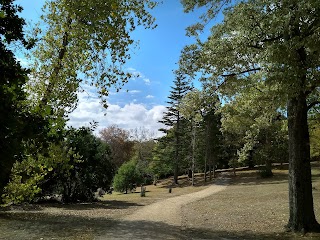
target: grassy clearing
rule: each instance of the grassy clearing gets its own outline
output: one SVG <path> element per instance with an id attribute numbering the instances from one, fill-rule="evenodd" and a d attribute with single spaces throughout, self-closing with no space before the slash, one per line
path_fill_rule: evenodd
<path id="1" fill-rule="evenodd" d="M 146 186 L 146 197 L 140 197 L 139 187 L 136 192 L 127 194 L 115 193 L 103 197 L 100 202 L 85 204 L 73 204 L 67 205 L 55 204 L 24 205 L 0 211 L 0 239 L 63 239 L 67 240 L 74 239 L 99 239 L 98 236 L 111 236 L 107 239 L 132 239 L 132 233 L 139 229 L 144 228 L 138 233 L 141 239 L 165 239 L 169 238 L 174 239 L 274 239 L 320 239 L 320 234 L 309 234 L 305 236 L 294 235 L 290 233 L 284 233 L 284 226 L 288 219 L 288 193 L 287 170 L 274 170 L 275 177 L 268 179 L 262 179 L 258 177 L 256 171 L 245 171 L 237 172 L 236 178 L 230 173 L 220 173 L 219 177 L 230 178 L 230 186 L 223 191 L 202 200 L 188 204 L 182 208 L 183 222 L 183 229 L 164 224 L 156 224 L 152 222 L 143 222 L 131 223 L 121 221 L 122 217 L 132 213 L 143 206 L 164 199 L 205 189 L 210 183 L 203 183 L 203 175 L 196 174 L 196 186 L 192 187 L 190 182 L 186 176 L 180 177 L 180 185 L 172 185 L 172 179 L 167 179 L 160 182 L 155 186 Z M 320 164 L 316 162 L 313 166 L 313 176 L 314 198 L 316 214 L 320 221 Z M 167 192 L 171 185 L 172 193 Z"/>
<path id="2" fill-rule="evenodd" d="M 203 174 L 196 174 L 195 186 L 191 186 L 191 182 L 188 177 L 184 175 L 179 177 L 179 184 L 177 185 L 172 184 L 174 178 L 171 178 L 159 181 L 156 186 L 151 185 L 146 186 L 146 197 L 140 197 L 140 187 L 137 187 L 136 191 L 131 193 L 126 194 L 115 192 L 110 195 L 107 194 L 100 200 L 105 201 L 127 201 L 141 205 L 145 205 L 150 204 L 159 200 L 167 198 L 181 195 L 199 191 L 204 189 L 212 183 L 204 183 L 203 178 Z M 172 188 L 172 192 L 170 194 L 169 191 L 170 186 Z"/>
<path id="3" fill-rule="evenodd" d="M 246 171 L 238 172 L 236 177 L 232 177 L 230 186 L 224 191 L 183 207 L 184 225 L 185 229 L 190 229 L 196 232 L 202 232 L 211 237 L 218 236 L 224 236 L 228 238 L 251 239 L 320 239 L 320 234 L 309 234 L 302 236 L 284 232 L 284 226 L 288 220 L 288 191 L 287 170 L 274 170 L 274 177 L 267 179 L 262 179 L 257 176 L 256 172 L 250 171 Z M 320 163 L 314 163 L 312 172 L 313 174 L 313 191 L 316 216 L 320 219 Z"/>

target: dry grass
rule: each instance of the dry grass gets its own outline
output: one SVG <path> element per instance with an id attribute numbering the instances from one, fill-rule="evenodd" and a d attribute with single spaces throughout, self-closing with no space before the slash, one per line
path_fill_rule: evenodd
<path id="1" fill-rule="evenodd" d="M 210 183 L 204 183 L 203 178 L 203 174 L 196 174 L 195 186 L 191 186 L 191 182 L 188 177 L 184 175 L 179 177 L 179 184 L 177 185 L 173 184 L 173 178 L 158 181 L 157 186 L 151 185 L 146 186 L 146 197 L 140 197 L 140 187 L 137 187 L 136 191 L 131 193 L 125 194 L 117 192 L 114 192 L 110 195 L 107 194 L 100 200 L 105 201 L 126 201 L 137 204 L 142 205 L 147 205 L 155 202 L 159 200 L 182 195 L 199 191 L 205 189 Z M 169 192 L 170 186 L 172 190 L 170 194 Z"/>
<path id="2" fill-rule="evenodd" d="M 274 170 L 275 176 L 269 179 L 262 179 L 258 177 L 255 171 L 244 171 L 238 172 L 236 177 L 232 177 L 232 173 L 221 173 L 219 177 L 230 178 L 230 186 L 223 191 L 202 200 L 188 204 L 182 208 L 183 218 L 183 231 L 179 228 L 167 225 L 155 225 L 151 222 L 136 223 L 136 225 L 123 224 L 120 219 L 144 206 L 163 199 L 202 190 L 210 183 L 204 183 L 202 174 L 197 174 L 195 187 L 190 186 L 190 182 L 186 176 L 180 177 L 180 185 L 172 185 L 172 179 L 163 180 L 156 185 L 146 186 L 146 197 L 140 197 L 139 187 L 135 193 L 124 194 L 114 193 L 103 197 L 100 202 L 88 204 L 73 204 L 69 205 L 53 204 L 29 205 L 12 208 L 11 210 L 0 211 L 0 239 L 47 239 L 93 239 L 99 235 L 117 236 L 113 232 L 123 232 L 129 236 L 132 231 L 143 226 L 145 235 L 141 235 L 141 239 L 155 235 L 153 239 L 161 239 L 161 233 L 170 235 L 172 239 L 190 239 L 194 238 L 207 239 L 266 239 L 320 239 L 320 235 L 312 234 L 303 237 L 284 232 L 284 226 L 288 219 L 288 187 L 286 170 Z M 313 179 L 315 210 L 320 221 L 320 163 L 313 164 Z M 168 192 L 169 187 L 172 187 L 172 193 Z"/>
<path id="3" fill-rule="evenodd" d="M 231 185 L 226 190 L 194 203 L 189 204 L 183 208 L 184 222 L 184 227 L 188 229 L 193 229 L 197 232 L 205 232 L 206 235 L 211 237 L 218 236 L 224 236 L 229 238 L 252 239 L 320 239 L 320 234 L 309 234 L 302 236 L 284 232 L 284 227 L 288 220 L 288 191 L 287 170 L 274 170 L 274 177 L 267 179 L 258 178 L 256 172 L 250 171 L 246 171 L 238 172 L 236 177 L 232 177 Z M 317 163 L 313 165 L 313 191 L 316 216 L 320 218 L 320 165 Z"/>

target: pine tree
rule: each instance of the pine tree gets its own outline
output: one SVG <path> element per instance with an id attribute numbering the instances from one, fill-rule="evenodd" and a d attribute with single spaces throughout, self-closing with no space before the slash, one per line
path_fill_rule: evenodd
<path id="1" fill-rule="evenodd" d="M 176 77 L 173 83 L 175 84 L 171 88 L 170 95 L 167 97 L 170 99 L 167 103 L 169 104 L 163 118 L 160 122 L 167 126 L 167 128 L 159 129 L 167 135 L 169 129 L 173 128 L 173 136 L 170 138 L 164 138 L 167 144 L 174 144 L 174 158 L 173 162 L 174 168 L 174 183 L 176 184 L 178 183 L 179 165 L 183 158 L 182 154 L 183 142 L 184 128 L 185 122 L 178 109 L 181 99 L 193 88 L 187 80 L 185 76 L 178 71 L 175 71 Z"/>

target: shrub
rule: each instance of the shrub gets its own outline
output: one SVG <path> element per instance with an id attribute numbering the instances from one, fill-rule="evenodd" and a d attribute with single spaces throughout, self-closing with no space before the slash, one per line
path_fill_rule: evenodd
<path id="1" fill-rule="evenodd" d="M 142 181 L 142 175 L 138 169 L 137 167 L 137 163 L 132 160 L 128 162 L 121 165 L 117 173 L 114 178 L 113 183 L 114 190 L 119 192 L 123 192 L 127 193 L 129 189 L 130 191 L 135 188 L 135 185 L 140 184 Z"/>

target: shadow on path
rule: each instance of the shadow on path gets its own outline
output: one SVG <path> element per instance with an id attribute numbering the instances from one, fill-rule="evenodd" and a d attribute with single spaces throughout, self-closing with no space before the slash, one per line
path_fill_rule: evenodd
<path id="1" fill-rule="evenodd" d="M 161 239 L 251 239 L 292 239 L 292 235 L 284 233 L 279 235 L 273 234 L 254 233 L 249 231 L 237 232 L 216 231 L 213 229 L 184 229 L 159 222 L 143 221 L 122 221 L 103 218 L 95 218 L 91 219 L 73 216 L 52 216 L 44 214 L 11 214 L 0 213 L 0 239 L 22 240 L 37 239 L 96 239 L 100 240 L 107 239 L 150 239 L 154 240 Z"/>
<path id="2" fill-rule="evenodd" d="M 88 203 L 73 203 L 69 204 L 57 203 L 44 203 L 26 204 L 4 207 L 0 208 L 0 213 L 5 212 L 9 210 L 28 211 L 37 211 L 42 212 L 45 208 L 50 207 L 57 208 L 65 210 L 89 210 L 110 209 L 127 209 L 131 207 L 138 206 L 144 206 L 141 204 L 126 201 L 108 200 L 104 200 L 106 201 L 100 201 Z"/>

